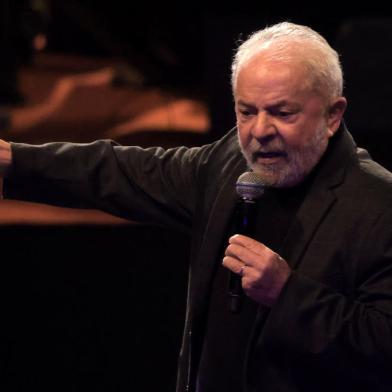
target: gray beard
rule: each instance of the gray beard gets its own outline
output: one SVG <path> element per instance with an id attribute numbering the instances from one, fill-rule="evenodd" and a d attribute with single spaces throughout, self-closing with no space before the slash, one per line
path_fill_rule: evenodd
<path id="1" fill-rule="evenodd" d="M 318 128 L 314 136 L 309 141 L 307 145 L 297 149 L 286 147 L 282 139 L 269 142 L 265 147 L 273 145 L 274 149 L 283 150 L 288 154 L 281 162 L 269 165 L 258 163 L 255 158 L 255 153 L 260 150 L 262 143 L 253 139 L 247 149 L 244 149 L 240 142 L 241 150 L 249 166 L 253 171 L 261 176 L 265 182 L 267 186 L 278 188 L 283 188 L 295 186 L 302 182 L 309 174 L 317 164 L 325 152 L 328 145 L 328 140 L 326 133 L 325 125 Z"/>

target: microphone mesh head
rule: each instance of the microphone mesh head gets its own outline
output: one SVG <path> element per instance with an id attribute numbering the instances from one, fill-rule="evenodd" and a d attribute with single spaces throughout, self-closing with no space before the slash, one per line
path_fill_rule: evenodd
<path id="1" fill-rule="evenodd" d="M 263 180 L 260 176 L 253 172 L 245 172 L 240 175 L 236 183 L 236 192 L 242 199 L 253 200 L 257 199 L 263 195 L 264 191 L 266 186 Z"/>

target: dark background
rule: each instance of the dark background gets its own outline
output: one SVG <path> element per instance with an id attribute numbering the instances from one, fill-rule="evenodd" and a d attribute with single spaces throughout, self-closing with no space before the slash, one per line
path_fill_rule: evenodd
<path id="1" fill-rule="evenodd" d="M 0 226 L 0 238 L 2 250 L 0 273 L 1 320 L 0 329 L 0 391 L 154 391 L 172 391 L 175 385 L 176 365 L 184 315 L 188 239 L 178 233 L 147 226 L 126 225 L 122 226 L 50 226 Z"/>
<path id="2" fill-rule="evenodd" d="M 297 2 L 284 4 L 249 1 L 245 4 L 220 6 L 203 2 L 167 2 L 67 0 L 1 0 L 0 5 L 0 49 L 2 53 L 0 85 L 0 102 L 19 101 L 15 76 L 17 67 L 31 61 L 33 54 L 31 42 L 37 32 L 45 33 L 49 42 L 45 51 L 121 58 L 143 75 L 145 85 L 160 86 L 200 97 L 206 101 L 210 110 L 211 122 L 211 138 L 216 139 L 234 125 L 234 117 L 230 87 L 230 65 L 233 52 L 239 41 L 263 26 L 285 20 L 308 25 L 321 33 L 339 51 L 345 73 L 345 93 L 349 100 L 349 107 L 346 117 L 348 126 L 362 144 L 373 143 L 364 134 L 371 130 L 377 134 L 390 127 L 392 121 L 388 115 L 392 81 L 391 72 L 392 14 L 386 5 L 382 6 L 374 2 L 345 9 L 341 2 L 315 3 L 305 5 Z M 383 158 L 372 144 L 370 151 Z"/>
<path id="3" fill-rule="evenodd" d="M 132 225 L 116 226 L 9 226 L 0 226 L 1 261 L 0 286 L 1 295 L 0 362 L 0 389 L 6 391 L 57 390 L 77 391 L 174 390 L 175 372 L 184 314 L 188 240 L 184 235 L 153 227 Z M 376 159 L 390 168 L 392 80 L 392 21 L 387 9 L 356 6 L 345 12 L 326 2 L 306 6 L 245 2 L 235 9 L 215 7 L 194 2 L 173 3 L 107 2 L 73 0 L 48 2 L 2 0 L 0 4 L 0 47 L 1 53 L 0 106 L 24 103 L 17 86 L 17 69 L 32 60 L 31 40 L 37 32 L 46 33 L 48 40 L 47 51 L 96 56 L 123 58 L 145 76 L 145 85 L 160 86 L 200 97 L 209 104 L 211 119 L 210 140 L 216 139 L 234 125 L 234 119 L 229 81 L 231 56 L 238 40 L 264 25 L 286 20 L 309 25 L 324 35 L 341 54 L 345 71 L 346 91 L 350 106 L 346 118 L 348 126 L 358 142 L 369 150 Z"/>
<path id="4" fill-rule="evenodd" d="M 146 84 L 160 85 L 202 97 L 209 104 L 211 120 L 211 139 L 217 139 L 235 124 L 230 85 L 230 66 L 233 53 L 239 41 L 246 38 L 252 32 L 266 25 L 286 20 L 310 26 L 322 34 L 340 54 L 345 74 L 345 93 L 350 103 L 346 117 L 348 127 L 356 137 L 359 143 L 363 145 L 385 165 L 390 164 L 384 141 L 391 126 L 392 120 L 388 113 L 392 95 L 391 91 L 392 81 L 392 12 L 374 3 L 370 5 L 355 5 L 353 9 L 343 10 L 342 4 L 326 3 L 322 5 L 315 3 L 304 6 L 296 2 L 285 4 L 250 1 L 242 5 L 221 7 L 193 2 L 167 2 L 142 6 L 133 2 L 108 6 L 108 2 L 80 1 L 73 0 L 66 2 L 52 2 L 52 21 L 48 24 L 49 48 L 55 50 L 123 57 L 146 77 Z"/>

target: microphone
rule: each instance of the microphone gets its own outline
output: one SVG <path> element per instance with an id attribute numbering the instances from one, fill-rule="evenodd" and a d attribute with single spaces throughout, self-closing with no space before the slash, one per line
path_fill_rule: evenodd
<path id="1" fill-rule="evenodd" d="M 260 176 L 253 172 L 245 172 L 240 175 L 236 183 L 236 191 L 239 197 L 239 199 L 236 210 L 236 231 L 237 233 L 249 236 L 253 231 L 256 212 L 256 200 L 262 196 L 266 186 L 263 179 Z M 228 292 L 229 300 L 228 307 L 230 312 L 238 314 L 241 309 L 243 293 L 241 281 L 241 276 L 230 271 L 229 278 L 229 287 Z"/>

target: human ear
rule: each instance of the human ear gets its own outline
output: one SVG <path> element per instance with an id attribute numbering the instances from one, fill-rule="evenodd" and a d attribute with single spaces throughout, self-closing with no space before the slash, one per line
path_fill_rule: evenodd
<path id="1" fill-rule="evenodd" d="M 332 137 L 340 126 L 343 116 L 347 106 L 347 101 L 345 97 L 337 97 L 332 103 L 329 107 L 327 117 L 328 137 Z"/>

